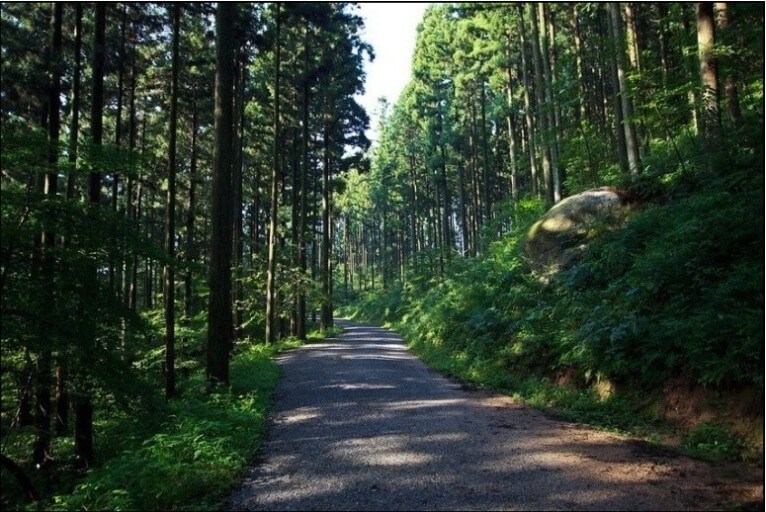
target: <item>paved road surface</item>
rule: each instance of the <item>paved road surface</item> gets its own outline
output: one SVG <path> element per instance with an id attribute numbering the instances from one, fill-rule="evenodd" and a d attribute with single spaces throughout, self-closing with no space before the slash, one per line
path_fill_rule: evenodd
<path id="1" fill-rule="evenodd" d="M 280 356 L 282 373 L 266 441 L 250 474 L 229 498 L 228 507 L 234 510 L 659 510 L 720 509 L 736 498 L 750 500 L 762 499 L 763 473 L 738 479 L 718 467 L 650 449 L 643 444 L 546 417 L 542 413 L 504 397 L 481 391 L 464 390 L 459 384 L 432 371 L 410 353 L 397 335 L 384 329 L 339 321 L 346 332 L 321 344 L 308 345 Z"/>

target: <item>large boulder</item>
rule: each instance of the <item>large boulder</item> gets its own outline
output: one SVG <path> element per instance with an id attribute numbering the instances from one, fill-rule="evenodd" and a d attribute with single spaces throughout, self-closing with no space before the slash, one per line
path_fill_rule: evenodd
<path id="1" fill-rule="evenodd" d="M 609 187 L 590 190 L 565 198 L 550 209 L 529 230 L 525 245 L 525 253 L 534 271 L 539 274 L 550 275 L 571 266 L 585 250 L 590 239 L 603 229 L 614 229 L 623 225 L 632 204 L 625 192 Z"/>

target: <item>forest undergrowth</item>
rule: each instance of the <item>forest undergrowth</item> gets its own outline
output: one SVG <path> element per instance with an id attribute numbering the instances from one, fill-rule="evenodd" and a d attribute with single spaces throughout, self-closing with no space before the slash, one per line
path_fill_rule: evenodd
<path id="1" fill-rule="evenodd" d="M 302 342 L 295 338 L 288 338 L 272 344 L 256 343 L 247 337 L 235 344 L 231 364 L 232 385 L 211 389 L 200 361 L 204 345 L 206 315 L 201 313 L 179 328 L 179 338 L 183 339 L 179 361 L 181 378 L 177 398 L 166 401 L 155 387 L 145 386 L 140 390 L 138 403 L 128 398 L 103 397 L 103 411 L 96 420 L 99 442 L 96 447 L 98 465 L 84 472 L 72 471 L 66 459 L 54 460 L 45 472 L 31 472 L 33 486 L 50 499 L 26 503 L 17 482 L 3 470 L 3 508 L 37 510 L 207 510 L 217 508 L 252 460 L 262 440 L 273 393 L 279 378 L 279 370 L 274 360 L 277 353 L 300 346 Z M 8 448 L 23 453 L 34 438 L 33 429 L 19 429 Z M 159 376 L 163 354 L 159 351 L 148 353 L 137 365 Z M 70 438 L 58 437 L 54 441 L 53 453 L 71 452 Z M 160 310 L 146 312 L 147 321 L 159 331 L 163 317 Z M 314 329 L 307 337 L 309 343 L 318 341 L 327 336 Z"/>
<path id="2" fill-rule="evenodd" d="M 414 352 L 433 367 L 474 385 L 497 390 L 572 420 L 674 446 L 691 455 L 711 460 L 758 461 L 763 450 L 763 174 L 755 169 L 731 164 L 726 173 L 701 175 L 681 171 L 646 175 L 629 186 L 641 203 L 623 229 L 602 232 L 592 240 L 582 260 L 545 282 L 533 273 L 523 250 L 527 231 L 544 210 L 537 200 L 522 201 L 509 211 L 514 228 L 505 238 L 490 242 L 484 255 L 470 259 L 452 258 L 441 276 L 411 270 L 404 282 L 351 295 L 342 312 L 354 319 L 386 324 L 403 335 Z"/>

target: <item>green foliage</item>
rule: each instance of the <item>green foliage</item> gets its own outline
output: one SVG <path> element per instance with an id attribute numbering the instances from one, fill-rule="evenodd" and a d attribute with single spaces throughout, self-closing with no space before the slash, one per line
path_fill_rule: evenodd
<path id="1" fill-rule="evenodd" d="M 629 379 L 647 387 L 683 371 L 703 385 L 764 385 L 759 369 L 763 364 L 762 336 L 763 252 L 763 217 L 751 213 L 763 208 L 761 193 L 754 190 L 737 192 L 737 201 L 731 201 L 733 191 L 712 188 L 663 207 L 651 207 L 632 218 L 625 229 L 605 235 L 591 246 L 582 264 L 565 273 L 557 284 L 560 314 L 552 322 L 569 320 L 573 327 L 566 339 L 568 357 L 565 362 L 618 379 Z"/>
<path id="2" fill-rule="evenodd" d="M 126 434 L 130 441 L 122 443 L 124 451 L 101 466 L 91 471 L 72 493 L 55 496 L 50 506 L 53 510 L 207 510 L 216 507 L 249 462 L 260 444 L 265 428 L 265 419 L 271 395 L 279 376 L 278 368 L 271 358 L 277 351 L 297 345 L 294 341 L 271 345 L 239 344 L 240 353 L 232 360 L 232 387 L 209 393 L 203 373 L 198 371 L 182 388 L 182 398 L 168 402 L 161 421 L 152 420 L 160 426 L 154 431 L 144 429 L 139 421 L 133 424 L 132 435 Z"/>
<path id="3" fill-rule="evenodd" d="M 748 446 L 739 438 L 733 435 L 726 429 L 718 425 L 707 422 L 702 422 L 686 436 L 683 442 L 685 450 L 692 455 L 706 460 L 715 461 L 725 460 L 726 461 L 741 461 L 744 456 L 748 453 Z"/>

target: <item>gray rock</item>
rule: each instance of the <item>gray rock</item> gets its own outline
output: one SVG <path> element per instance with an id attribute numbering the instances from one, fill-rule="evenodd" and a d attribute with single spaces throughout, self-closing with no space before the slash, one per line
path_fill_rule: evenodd
<path id="1" fill-rule="evenodd" d="M 631 204 L 625 193 L 609 187 L 590 190 L 566 198 L 555 205 L 536 223 L 529 230 L 525 245 L 525 253 L 533 270 L 540 275 L 547 276 L 571 266 L 585 250 L 589 241 L 599 232 L 605 229 L 614 229 L 622 226 L 631 209 Z"/>

